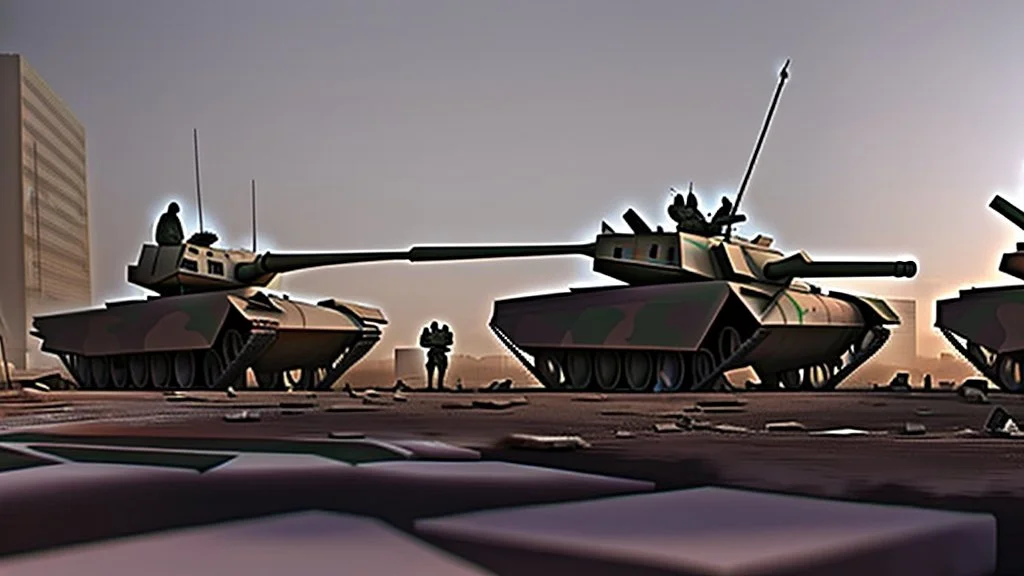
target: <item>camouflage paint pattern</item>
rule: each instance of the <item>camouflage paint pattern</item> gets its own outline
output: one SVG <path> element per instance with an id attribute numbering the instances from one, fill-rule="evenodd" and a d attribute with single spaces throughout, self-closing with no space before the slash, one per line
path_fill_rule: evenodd
<path id="1" fill-rule="evenodd" d="M 204 349 L 211 348 L 234 314 L 238 320 L 269 319 L 278 322 L 279 339 L 264 356 L 274 356 L 277 348 L 287 347 L 296 334 L 315 335 L 306 348 L 296 347 L 296 355 L 317 357 L 327 356 L 348 345 L 364 332 L 380 330 L 374 324 L 386 323 L 383 313 L 375 308 L 330 300 L 314 305 L 270 295 L 255 289 L 161 297 L 149 300 L 109 303 L 107 308 L 35 317 L 35 334 L 43 340 L 42 350 L 53 353 L 72 353 L 87 356 L 130 354 L 149 352 Z M 288 364 L 302 364 L 297 358 Z M 328 351 L 315 350 L 318 345 Z"/>
<path id="2" fill-rule="evenodd" d="M 940 300 L 936 303 L 936 327 L 944 328 L 969 341 L 983 346 L 996 353 L 1006 353 L 1024 350 L 1024 287 L 1012 286 L 1008 287 L 988 288 L 961 291 L 959 297 L 950 299 Z"/>

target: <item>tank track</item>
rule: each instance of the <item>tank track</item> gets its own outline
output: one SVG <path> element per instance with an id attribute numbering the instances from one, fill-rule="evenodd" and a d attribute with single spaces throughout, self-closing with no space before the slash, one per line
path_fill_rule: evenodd
<path id="1" fill-rule="evenodd" d="M 272 320 L 254 319 L 252 323 L 248 338 L 239 353 L 223 371 L 212 388 L 218 390 L 222 390 L 237 383 L 244 375 L 246 370 L 273 344 L 277 337 L 278 322 Z"/>
<path id="2" fill-rule="evenodd" d="M 316 386 L 316 391 L 328 391 L 339 380 L 342 375 L 366 355 L 379 341 L 381 337 L 380 333 L 364 333 L 359 340 L 354 343 L 338 360 L 328 371 L 321 381 Z"/>
<path id="3" fill-rule="evenodd" d="M 742 359 L 755 349 L 770 333 L 770 328 L 761 327 L 757 330 L 734 351 L 730 357 L 718 364 L 699 382 L 686 391 L 690 392 L 735 390 L 724 376 L 725 372 L 742 366 Z M 865 363 L 882 348 L 891 336 L 891 330 L 880 326 L 874 326 L 868 330 L 874 336 L 866 347 L 855 352 L 844 365 L 818 387 L 810 388 L 806 385 L 802 386 L 802 390 L 825 391 L 833 391 L 851 374 Z M 549 390 L 561 390 L 556 386 L 552 385 L 534 363 L 528 360 L 523 352 L 495 325 L 491 323 L 490 328 L 495 335 L 520 363 L 541 383 Z M 654 392 L 653 388 L 647 392 Z"/>
<path id="4" fill-rule="evenodd" d="M 996 369 L 998 365 L 998 360 L 989 365 L 973 354 L 960 342 L 952 332 L 944 328 L 940 328 L 940 331 L 953 348 L 979 372 L 986 378 L 995 384 L 1000 390 L 1010 392 L 1015 392 L 1004 385 Z"/>

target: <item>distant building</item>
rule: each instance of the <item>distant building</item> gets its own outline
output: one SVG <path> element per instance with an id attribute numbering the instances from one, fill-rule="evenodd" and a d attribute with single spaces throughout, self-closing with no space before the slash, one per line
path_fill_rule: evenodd
<path id="1" fill-rule="evenodd" d="M 394 380 L 401 379 L 408 385 L 416 388 L 425 387 L 426 383 L 425 353 L 423 349 L 418 347 L 394 348 Z"/>
<path id="2" fill-rule="evenodd" d="M 900 325 L 891 327 L 892 335 L 884 346 L 875 356 L 872 361 L 877 363 L 896 366 L 909 365 L 915 362 L 918 354 L 917 337 L 917 327 L 916 300 L 910 299 L 895 299 L 887 298 L 886 300 L 898 315 L 901 321 Z"/>
<path id="3" fill-rule="evenodd" d="M 88 306 L 92 304 L 85 143 L 85 130 L 69 109 L 20 55 L 0 55 L 0 315 L 7 357 L 14 365 L 21 368 L 53 363 L 54 359 L 38 353 L 39 341 L 28 335 L 33 315 L 63 309 Z"/>

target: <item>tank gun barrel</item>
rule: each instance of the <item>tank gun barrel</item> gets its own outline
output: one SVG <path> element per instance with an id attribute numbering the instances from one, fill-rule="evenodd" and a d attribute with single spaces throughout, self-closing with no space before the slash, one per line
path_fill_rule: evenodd
<path id="1" fill-rule="evenodd" d="M 393 261 L 425 262 L 481 259 L 578 255 L 594 257 L 596 244 L 579 244 L 521 245 L 487 246 L 462 246 L 414 247 L 405 251 L 344 252 L 330 253 L 302 253 L 282 254 L 264 253 L 253 262 L 240 264 L 235 269 L 236 279 L 241 282 L 252 282 L 269 274 L 278 274 L 308 269 L 337 265 Z"/>
<path id="2" fill-rule="evenodd" d="M 817 262 L 809 260 L 804 255 L 798 254 L 793 256 L 766 264 L 763 269 L 764 276 L 770 280 L 783 280 L 791 278 L 831 278 L 854 277 L 901 277 L 910 278 L 916 276 L 918 265 L 912 261 Z"/>
<path id="3" fill-rule="evenodd" d="M 996 194 L 988 206 L 993 209 L 1020 229 L 1024 230 L 1024 212 L 1002 197 Z"/>

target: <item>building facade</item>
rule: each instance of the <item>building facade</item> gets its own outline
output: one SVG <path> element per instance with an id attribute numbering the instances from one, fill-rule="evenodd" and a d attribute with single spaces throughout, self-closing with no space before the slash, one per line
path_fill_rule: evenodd
<path id="1" fill-rule="evenodd" d="M 394 361 L 394 373 L 393 375 L 395 380 L 401 379 L 410 387 L 418 388 L 426 386 L 426 373 L 425 362 L 426 358 L 424 349 L 416 347 L 406 347 L 402 348 L 395 348 L 393 353 Z"/>
<path id="2" fill-rule="evenodd" d="M 891 327 L 892 334 L 888 341 L 875 356 L 872 361 L 877 363 L 895 366 L 909 366 L 916 362 L 918 354 L 918 336 L 917 327 L 916 300 L 910 299 L 893 299 L 887 298 L 886 300 L 901 319 L 901 325 Z"/>
<path id="3" fill-rule="evenodd" d="M 92 304 L 85 138 L 84 128 L 71 111 L 21 56 L 0 54 L 0 320 L 8 361 L 21 368 L 52 364 L 56 359 L 39 353 L 39 341 L 28 335 L 33 315 L 88 306 Z"/>

